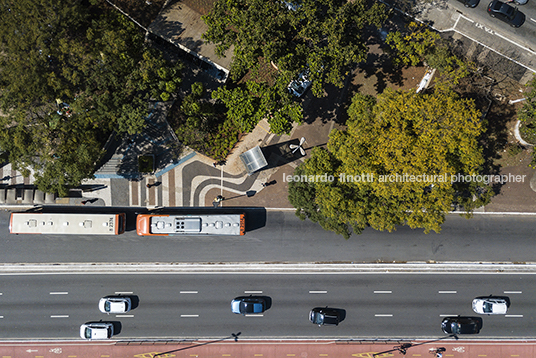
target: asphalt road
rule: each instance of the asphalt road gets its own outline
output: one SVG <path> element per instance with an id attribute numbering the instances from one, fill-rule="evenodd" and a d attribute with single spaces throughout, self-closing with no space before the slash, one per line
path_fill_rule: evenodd
<path id="1" fill-rule="evenodd" d="M 291 212 L 266 212 L 262 210 L 248 210 L 248 232 L 243 236 L 139 237 L 133 227 L 135 216 L 133 212 L 128 213 L 129 231 L 119 236 L 19 235 L 8 234 L 9 212 L 0 212 L 0 238 L 2 242 L 0 253 L 0 263 L 104 262 L 323 262 L 327 261 L 356 262 L 454 261 L 491 262 L 535 262 L 534 249 L 536 234 L 536 216 L 488 215 L 477 215 L 469 220 L 456 215 L 449 215 L 441 233 L 424 234 L 422 230 L 414 230 L 402 226 L 394 233 L 380 232 L 370 229 L 359 235 L 354 235 L 348 240 L 324 230 L 318 225 L 309 221 L 301 221 Z"/>
<path id="2" fill-rule="evenodd" d="M 445 336 L 439 326 L 444 315 L 466 315 L 477 316 L 470 307 L 473 297 L 492 294 L 509 296 L 512 303 L 506 316 L 483 316 L 483 328 L 477 338 L 533 337 L 536 313 L 534 302 L 536 291 L 536 275 L 484 274 L 459 275 L 447 274 L 414 275 L 408 274 L 328 274 L 324 275 L 298 274 L 248 275 L 234 274 L 171 274 L 149 275 L 140 273 L 125 275 L 0 275 L 0 328 L 3 339 L 35 338 L 77 339 L 79 326 L 86 321 L 108 320 L 114 322 L 118 332 L 114 339 L 145 338 L 206 338 L 223 337 L 241 331 L 241 338 L 359 338 L 363 337 L 416 338 L 437 338 Z M 244 316 L 233 314 L 230 309 L 230 302 L 235 296 L 247 295 L 252 292 L 269 297 L 272 301 L 269 309 L 262 316 Z M 108 315 L 98 312 L 98 298 L 122 291 L 133 297 L 135 308 L 125 315 Z M 327 305 L 344 310 L 345 319 L 337 326 L 319 327 L 307 321 L 310 308 Z"/>

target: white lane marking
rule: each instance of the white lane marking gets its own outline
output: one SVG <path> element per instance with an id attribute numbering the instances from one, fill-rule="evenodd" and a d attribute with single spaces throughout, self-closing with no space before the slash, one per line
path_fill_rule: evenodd
<path id="1" fill-rule="evenodd" d="M 50 295 L 66 295 L 69 293 L 67 292 L 50 292 Z"/>
<path id="2" fill-rule="evenodd" d="M 197 291 L 180 291 L 181 294 L 196 294 L 199 292 Z"/>
<path id="3" fill-rule="evenodd" d="M 4 294 L 0 292 L 0 296 Z"/>
<path id="4" fill-rule="evenodd" d="M 375 314 L 375 317 L 391 317 L 394 315 L 392 314 Z"/>
<path id="5" fill-rule="evenodd" d="M 457 291 L 438 291 L 438 294 L 457 294 Z"/>
<path id="6" fill-rule="evenodd" d="M 521 291 L 503 291 L 504 294 L 520 294 L 523 292 Z"/>
<path id="7" fill-rule="evenodd" d="M 198 315 L 182 315 L 179 317 L 186 318 L 195 318 L 200 316 Z"/>
<path id="8" fill-rule="evenodd" d="M 261 294 L 264 292 L 262 291 L 244 291 L 245 294 Z"/>
<path id="9" fill-rule="evenodd" d="M 247 314 L 244 316 L 249 317 L 263 317 L 263 314 Z"/>
<path id="10" fill-rule="evenodd" d="M 133 294 L 133 292 L 115 292 L 116 295 L 122 295 L 120 294 L 126 295 Z"/>
<path id="11" fill-rule="evenodd" d="M 67 318 L 70 316 L 68 315 L 51 315 L 50 318 Z"/>
<path id="12" fill-rule="evenodd" d="M 505 317 L 516 318 L 521 318 L 524 316 L 522 315 L 505 315 Z"/>
<path id="13" fill-rule="evenodd" d="M 3 319 L 4 317 L 5 316 L 0 316 L 0 319 Z"/>
<path id="14" fill-rule="evenodd" d="M 457 316 L 457 314 L 441 314 L 438 316 L 443 317 Z"/>
<path id="15" fill-rule="evenodd" d="M 116 317 L 124 317 L 131 318 L 135 316 L 133 315 L 116 315 Z"/>
<path id="16" fill-rule="evenodd" d="M 530 20 L 536 22 L 536 19 L 530 18 Z"/>
<path id="17" fill-rule="evenodd" d="M 393 292 L 391 291 L 374 291 L 374 294 L 390 294 Z"/>
<path id="18" fill-rule="evenodd" d="M 309 291 L 310 294 L 325 294 L 328 292 L 326 291 Z"/>

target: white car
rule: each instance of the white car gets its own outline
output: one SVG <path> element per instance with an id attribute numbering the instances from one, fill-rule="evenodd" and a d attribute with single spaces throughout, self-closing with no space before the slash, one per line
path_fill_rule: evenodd
<path id="1" fill-rule="evenodd" d="M 110 322 L 88 322 L 80 326 L 80 337 L 84 339 L 93 340 L 102 340 L 111 338 L 113 336 L 114 332 L 113 324 Z"/>
<path id="2" fill-rule="evenodd" d="M 130 311 L 132 305 L 131 303 L 131 299 L 128 297 L 112 296 L 104 297 L 99 300 L 99 310 L 103 313 L 111 314 L 124 313 Z"/>
<path id="3" fill-rule="evenodd" d="M 487 315 L 496 314 L 506 314 L 509 304 L 507 300 L 501 297 L 487 296 L 489 297 L 479 297 L 475 298 L 472 302 L 472 307 L 474 312 L 480 314 L 489 314 Z"/>
<path id="4" fill-rule="evenodd" d="M 304 94 L 307 89 L 312 85 L 312 80 L 311 82 L 308 78 L 308 71 L 304 71 L 299 74 L 299 75 L 297 80 L 293 80 L 288 86 L 288 88 L 289 92 L 295 96 L 300 97 Z"/>

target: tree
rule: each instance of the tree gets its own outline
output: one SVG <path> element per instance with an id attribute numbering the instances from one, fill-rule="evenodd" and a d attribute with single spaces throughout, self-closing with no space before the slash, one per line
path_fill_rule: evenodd
<path id="1" fill-rule="evenodd" d="M 331 133 L 327 149 L 318 149 L 312 152 L 311 158 L 301 165 L 299 173 L 311 176 L 331 175 L 334 180 L 330 182 L 315 180 L 304 183 L 289 185 L 289 198 L 300 216 L 312 218 L 322 224 L 328 222 L 342 234 L 351 227 L 356 234 L 369 226 L 375 229 L 393 231 L 397 225 L 407 224 L 412 228 L 424 228 L 425 232 L 439 231 L 446 214 L 455 205 L 461 205 L 468 214 L 476 207 L 488 202 L 493 192 L 482 182 L 461 182 L 452 179 L 461 177 L 457 174 L 478 174 L 484 160 L 478 145 L 478 139 L 483 130 L 480 115 L 472 100 L 462 99 L 450 90 L 437 90 L 430 94 L 417 94 L 412 90 L 407 92 L 388 89 L 377 98 L 356 94 L 349 109 L 348 129 L 344 130 L 335 130 Z M 308 193 L 308 200 L 298 200 L 299 191 Z"/>
<path id="2" fill-rule="evenodd" d="M 324 81 L 341 87 L 350 65 L 364 61 L 368 52 L 363 33 L 364 28 L 368 25 L 381 26 L 388 16 L 384 5 L 375 1 L 370 6 L 367 0 L 346 1 L 342 0 L 306 0 L 300 1 L 262 0 L 218 0 L 209 14 L 203 17 L 209 30 L 202 36 L 207 40 L 216 44 L 217 53 L 222 57 L 229 48 L 234 47 L 231 77 L 236 79 L 242 76 L 247 70 L 257 68 L 262 62 L 275 63 L 288 84 L 290 80 L 295 79 L 300 72 L 308 67 L 313 85 L 313 93 L 317 96 L 322 96 Z"/>
<path id="3" fill-rule="evenodd" d="M 102 154 L 101 148 L 113 130 L 121 134 L 136 134 L 143 129 L 148 112 L 148 98 L 170 98 L 174 95 L 180 82 L 180 65 L 166 62 L 157 51 L 145 46 L 143 34 L 133 23 L 101 1 L 84 2 L 76 0 L 25 0 L 15 1 L 1 0 L 0 7 L 0 108 L 7 116 L 0 117 L 0 148 L 8 152 L 10 162 L 17 168 L 27 172 L 31 166 L 37 173 L 36 182 L 39 188 L 64 194 L 67 187 L 79 185 L 82 179 L 92 177 L 95 164 Z"/>

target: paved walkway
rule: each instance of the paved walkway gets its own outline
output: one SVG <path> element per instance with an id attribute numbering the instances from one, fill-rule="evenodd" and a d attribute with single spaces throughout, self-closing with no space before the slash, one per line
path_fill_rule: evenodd
<path id="1" fill-rule="evenodd" d="M 230 336 L 228 341 L 180 341 L 175 340 L 98 342 L 88 343 L 82 341 L 27 343 L 14 343 L 4 342 L 0 344 L 0 355 L 4 358 L 26 357 L 31 358 L 59 358 L 63 357 L 76 358 L 163 358 L 180 357 L 216 358 L 220 357 L 253 358 L 263 357 L 276 358 L 296 357 L 301 358 L 348 358 L 403 357 L 396 348 L 406 344 L 413 344 L 405 350 L 405 357 L 440 357 L 436 354 L 437 348 L 443 348 L 442 357 L 463 358 L 487 357 L 492 358 L 534 357 L 536 353 L 536 343 L 530 340 L 510 341 L 461 340 L 457 341 L 446 340 L 412 341 L 403 339 L 377 340 L 345 340 L 330 341 L 326 340 L 288 341 L 274 340 L 248 341 L 240 340 L 240 335 L 236 343 Z"/>

